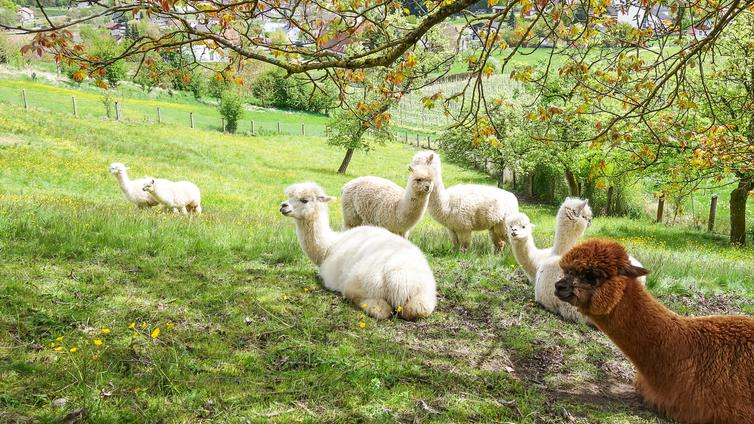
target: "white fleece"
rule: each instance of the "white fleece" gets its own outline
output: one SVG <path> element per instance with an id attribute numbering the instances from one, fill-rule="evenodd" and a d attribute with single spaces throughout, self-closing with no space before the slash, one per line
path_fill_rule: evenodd
<path id="1" fill-rule="evenodd" d="M 175 212 L 179 211 L 185 215 L 190 211 L 198 215 L 202 213 L 201 202 L 201 197 L 199 189 L 195 184 L 187 181 L 183 181 L 173 182 L 165 180 L 157 180 L 153 179 L 144 184 L 143 189 L 146 192 L 157 201 Z"/>
<path id="2" fill-rule="evenodd" d="M 128 168 L 122 163 L 117 162 L 110 164 L 108 171 L 115 176 L 119 184 L 121 190 L 128 201 L 136 205 L 140 208 L 151 207 L 160 203 L 147 193 L 143 191 L 144 184 L 152 179 L 151 177 L 146 177 L 134 180 L 130 180 L 127 173 Z"/>

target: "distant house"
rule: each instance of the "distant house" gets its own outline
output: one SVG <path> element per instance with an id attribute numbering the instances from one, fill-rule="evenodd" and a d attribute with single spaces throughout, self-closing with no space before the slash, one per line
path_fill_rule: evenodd
<path id="1" fill-rule="evenodd" d="M 22 7 L 17 10 L 17 17 L 18 21 L 22 24 L 26 23 L 30 23 L 34 21 L 35 17 L 33 10 L 27 7 Z"/>

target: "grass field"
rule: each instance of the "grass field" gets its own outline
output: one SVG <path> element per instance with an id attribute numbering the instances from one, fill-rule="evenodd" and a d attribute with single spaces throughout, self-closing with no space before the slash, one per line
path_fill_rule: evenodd
<path id="1" fill-rule="evenodd" d="M 314 422 L 395 421 L 560 423 L 565 422 L 644 423 L 664 422 L 640 405 L 630 385 L 632 368 L 604 336 L 587 327 L 564 323 L 533 303 L 533 291 L 509 254 L 492 256 L 486 235 L 478 234 L 469 253 L 454 253 L 442 228 L 426 217 L 410 237 L 427 254 L 438 281 L 439 307 L 429 319 L 419 322 L 373 321 L 316 282 L 316 270 L 300 252 L 291 221 L 277 213 L 284 186 L 299 180 L 315 180 L 336 196 L 343 183 L 358 175 L 377 174 L 403 184 L 413 150 L 395 143 L 355 156 L 347 177 L 334 174 L 342 154 L 317 137 L 245 137 L 143 122 L 116 122 L 0 104 L 0 337 L 0 422 L 54 422 L 85 417 L 90 422 Z M 618 238 L 650 269 L 649 288 L 679 313 L 754 313 L 753 249 L 729 249 L 723 237 L 632 220 L 598 218 L 586 235 Z M 188 178 L 202 187 L 204 215 L 192 221 L 127 205 L 106 166 L 116 160 L 131 166 L 131 178 L 149 174 L 174 179 Z M 540 245 L 552 241 L 553 208 L 522 205 L 538 226 L 535 235 Z M 464 182 L 492 184 L 485 176 L 448 164 L 445 168 L 446 185 Z M 339 228 L 340 214 L 337 202 L 331 209 L 331 222 Z"/>

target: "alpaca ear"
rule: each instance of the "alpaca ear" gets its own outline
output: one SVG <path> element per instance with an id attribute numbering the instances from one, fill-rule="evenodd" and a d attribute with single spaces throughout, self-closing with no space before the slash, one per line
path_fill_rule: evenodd
<path id="1" fill-rule="evenodd" d="M 318 201 L 326 203 L 331 202 L 336 200 L 336 197 L 332 196 L 318 196 L 317 199 Z"/>
<path id="2" fill-rule="evenodd" d="M 637 266 L 633 265 L 629 265 L 628 267 L 619 271 L 619 274 L 627 277 L 634 278 L 640 277 L 648 274 L 649 272 L 648 270 L 642 267 Z"/>
<path id="3" fill-rule="evenodd" d="M 434 158 L 434 153 L 430 153 L 428 157 L 427 156 L 426 164 L 431 164 Z"/>
<path id="4" fill-rule="evenodd" d="M 408 171 L 410 172 L 414 172 L 414 169 L 412 165 L 409 165 L 408 167 Z"/>

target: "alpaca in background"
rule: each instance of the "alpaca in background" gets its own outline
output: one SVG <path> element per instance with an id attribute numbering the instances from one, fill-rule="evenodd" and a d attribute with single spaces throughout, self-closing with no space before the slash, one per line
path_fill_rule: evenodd
<path id="1" fill-rule="evenodd" d="M 410 230 L 421 220 L 426 210 L 430 193 L 434 186 L 433 173 L 430 167 L 435 155 L 430 154 L 426 159 L 426 163 L 409 165 L 408 169 L 410 173 L 405 190 L 391 181 L 373 176 L 360 177 L 350 181 L 343 188 L 341 192 L 341 201 L 343 216 L 343 226 L 345 230 L 361 225 L 369 225 L 380 226 L 407 239 Z"/>
<path id="2" fill-rule="evenodd" d="M 467 250 L 470 245 L 473 231 L 488 231 L 495 251 L 502 252 L 507 236 L 506 217 L 518 212 L 518 201 L 515 195 L 499 188 L 488 186 L 471 184 L 455 186 L 445 189 L 442 179 L 440 156 L 433 152 L 419 152 L 414 156 L 412 164 L 419 164 L 428 163 L 428 157 L 433 156 L 431 164 L 435 173 L 434 182 L 434 189 L 430 195 L 428 210 L 433 219 L 448 229 L 453 245 L 463 251 Z"/>
<path id="3" fill-rule="evenodd" d="M 143 186 L 153 178 L 147 177 L 134 180 L 130 180 L 127 173 L 128 168 L 122 163 L 116 162 L 109 165 L 108 171 L 115 176 L 126 199 L 140 208 L 152 207 L 160 203 L 143 190 Z"/>
<path id="4" fill-rule="evenodd" d="M 199 216 L 202 212 L 201 201 L 201 197 L 199 189 L 195 184 L 185 181 L 172 182 L 167 180 L 159 180 L 151 179 L 143 185 L 143 191 L 149 194 L 152 198 L 160 203 L 166 208 L 172 210 L 175 214 L 179 211 L 184 215 L 188 215 L 189 211 Z"/>

